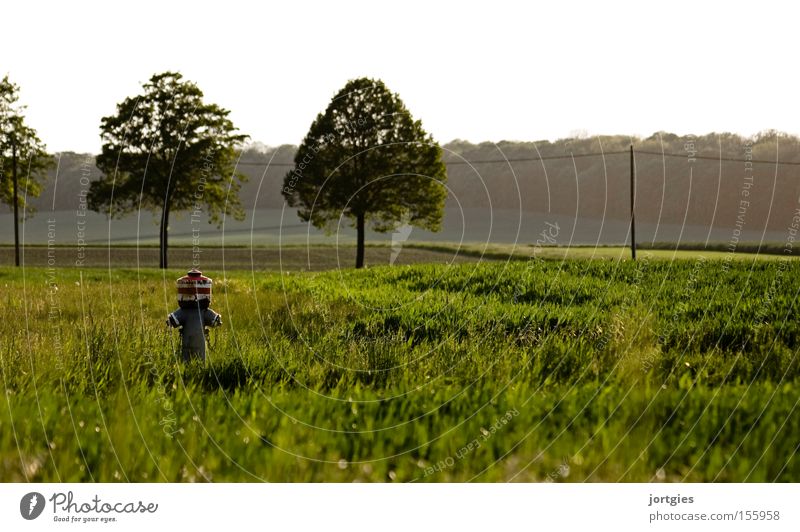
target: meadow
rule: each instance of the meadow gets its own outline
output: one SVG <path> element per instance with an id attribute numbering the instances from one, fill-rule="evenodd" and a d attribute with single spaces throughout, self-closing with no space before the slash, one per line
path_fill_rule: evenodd
<path id="1" fill-rule="evenodd" d="M 180 364 L 177 332 L 165 328 L 165 314 L 175 309 L 174 282 L 184 271 L 127 268 L 0 268 L 4 320 L 0 321 L 0 369 L 5 398 L 0 407 L 0 481 L 552 481 L 800 481 L 800 436 L 797 295 L 800 288 L 800 262 L 793 260 L 725 260 L 725 254 L 658 260 L 658 254 L 637 260 L 473 260 L 460 263 L 383 265 L 361 270 L 292 271 L 206 270 L 215 280 L 213 308 L 223 314 L 224 326 L 211 332 L 209 362 Z"/>

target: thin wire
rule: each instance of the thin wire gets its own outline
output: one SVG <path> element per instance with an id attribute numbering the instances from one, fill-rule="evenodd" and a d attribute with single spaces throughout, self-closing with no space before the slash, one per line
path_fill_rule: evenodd
<path id="1" fill-rule="evenodd" d="M 463 165 L 504 163 L 529 162 L 536 162 L 546 160 L 567 159 L 588 157 L 617 155 L 622 154 L 629 154 L 628 150 L 619 151 L 573 154 L 524 158 L 490 159 L 467 161 L 468 160 L 443 161 L 448 165 Z M 242 165 L 267 166 L 266 162 L 256 162 L 244 161 L 237 164 Z M 269 166 L 295 166 L 294 163 L 269 163 Z"/>
<path id="2" fill-rule="evenodd" d="M 485 159 L 469 161 L 464 160 L 444 161 L 446 165 L 502 164 L 528 162 L 537 162 L 541 161 L 590 157 L 629 154 L 629 150 L 616 151 L 547 156 L 539 157 L 527 157 L 500 159 Z M 732 162 L 740 162 L 758 164 L 770 164 L 800 166 L 800 162 L 737 158 L 713 156 L 684 154 L 651 151 L 645 150 L 634 150 L 634 155 L 649 155 L 698 160 L 706 160 Z M 295 163 L 272 163 L 244 161 L 237 163 L 241 166 L 267 166 L 294 167 Z"/>
<path id="3" fill-rule="evenodd" d="M 534 162 L 546 160 L 565 159 L 599 156 L 606 156 L 624 154 L 628 154 L 630 150 L 624 150 L 620 151 L 616 151 L 591 153 L 572 154 L 566 155 L 546 156 L 534 158 L 518 158 L 496 159 L 491 159 L 468 161 L 461 160 L 453 161 L 445 161 L 445 164 L 451 165 L 466 164 L 481 164 L 502 163 L 525 162 Z"/>
<path id="4" fill-rule="evenodd" d="M 643 150 L 634 150 L 634 154 L 641 154 L 684 158 L 720 161 L 737 162 L 747 162 L 755 164 L 768 164 L 789 165 L 800 166 L 800 162 L 766 160 L 754 159 L 732 158 L 713 156 L 691 155 L 687 153 L 681 154 L 663 152 L 658 152 Z"/>

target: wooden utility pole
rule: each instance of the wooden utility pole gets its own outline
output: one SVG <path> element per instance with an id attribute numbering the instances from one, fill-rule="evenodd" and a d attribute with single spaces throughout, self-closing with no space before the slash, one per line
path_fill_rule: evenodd
<path id="1" fill-rule="evenodd" d="M 14 229 L 15 255 L 15 265 L 20 267 L 19 233 L 18 222 L 18 189 L 17 166 L 17 153 L 16 138 L 12 138 L 12 170 L 13 192 Z"/>
<path id="2" fill-rule="evenodd" d="M 630 148 L 630 219 L 631 247 L 631 256 L 632 260 L 636 261 L 636 250 L 635 227 L 635 170 L 633 146 L 631 143 Z"/>

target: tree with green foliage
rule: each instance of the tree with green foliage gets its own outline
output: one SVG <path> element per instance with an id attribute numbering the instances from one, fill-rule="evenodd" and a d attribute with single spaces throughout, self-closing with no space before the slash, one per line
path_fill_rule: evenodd
<path id="1" fill-rule="evenodd" d="M 298 213 L 301 219 L 319 228 L 328 228 L 343 217 L 350 219 L 357 232 L 356 269 L 364 266 L 364 236 L 367 223 L 377 232 L 387 232 L 404 223 L 433 231 L 440 230 L 446 193 L 446 170 L 439 145 L 423 130 L 421 122 L 414 119 L 397 94 L 390 92 L 382 81 L 360 78 L 349 82 L 335 95 L 324 113 L 318 115 L 295 155 L 294 168 L 285 175 L 282 194 L 290 206 L 299 207 Z"/>
<path id="2" fill-rule="evenodd" d="M 182 80 L 182 74 L 167 71 L 153 76 L 143 87 L 143 94 L 127 98 L 118 104 L 116 115 L 104 117 L 101 122 L 102 151 L 95 160 L 104 177 L 92 183 L 88 196 L 89 208 L 116 218 L 141 208 L 160 213 L 160 268 L 167 268 L 169 220 L 171 212 L 192 210 L 192 216 L 199 216 L 204 207 L 210 223 L 220 226 L 225 215 L 240 220 L 245 216 L 237 193 L 246 176 L 236 171 L 237 151 L 248 136 L 239 134 L 228 116 L 230 112 L 214 104 L 204 103 L 202 92 L 195 83 Z"/>
<path id="3" fill-rule="evenodd" d="M 35 211 L 27 200 L 40 196 L 42 188 L 42 182 L 46 177 L 46 171 L 52 164 L 52 158 L 47 154 L 45 146 L 38 137 L 35 130 L 26 125 L 23 112 L 26 107 L 19 104 L 19 87 L 10 81 L 7 75 L 0 82 L 0 201 L 10 206 L 13 212 L 14 221 L 15 265 L 20 266 L 19 224 L 20 212 L 30 215 Z"/>

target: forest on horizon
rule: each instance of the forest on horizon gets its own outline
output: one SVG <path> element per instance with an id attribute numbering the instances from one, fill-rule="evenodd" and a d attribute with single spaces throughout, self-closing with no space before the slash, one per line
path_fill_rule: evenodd
<path id="1" fill-rule="evenodd" d="M 637 219 L 646 222 L 711 224 L 713 215 L 715 226 L 728 227 L 735 223 L 745 173 L 745 163 L 702 159 L 692 159 L 692 155 L 742 159 L 751 151 L 752 159 L 800 163 L 800 138 L 769 130 L 750 139 L 731 133 L 713 133 L 697 137 L 658 132 L 644 139 L 621 135 L 562 139 L 555 141 L 518 142 L 512 141 L 472 143 L 458 139 L 442 145 L 445 160 L 448 164 L 448 196 L 446 211 L 461 208 L 492 208 L 582 217 L 622 220 L 629 216 L 630 161 L 627 152 L 632 142 L 636 153 L 637 188 L 636 193 Z M 754 164 L 748 216 L 751 225 L 781 229 L 798 205 L 800 165 Z M 256 143 L 242 153 L 239 168 L 248 178 L 240 193 L 245 210 L 279 208 L 283 205 L 280 189 L 284 175 L 291 169 L 296 146 L 267 147 Z M 59 164 L 50 170 L 41 196 L 31 201 L 38 211 L 75 209 L 82 173 L 94 180 L 100 176 L 91 154 L 59 153 Z M 626 152 L 613 155 L 569 158 L 569 155 Z M 682 158 L 637 153 L 640 151 L 686 155 Z M 514 160 L 545 158 L 539 162 Z M 513 162 L 482 162 L 507 159 Z M 560 159 L 546 159 L 555 156 L 568 156 Z"/>

